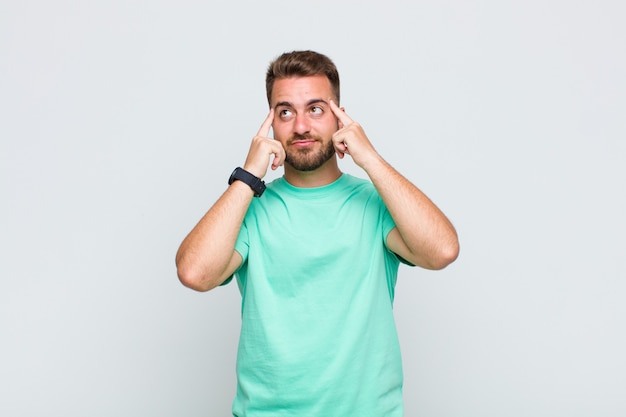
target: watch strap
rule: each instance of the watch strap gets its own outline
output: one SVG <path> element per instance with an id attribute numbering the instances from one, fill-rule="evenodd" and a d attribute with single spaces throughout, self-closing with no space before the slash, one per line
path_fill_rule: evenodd
<path id="1" fill-rule="evenodd" d="M 247 171 L 240 167 L 236 167 L 230 177 L 228 183 L 229 185 L 238 180 L 243 182 L 249 186 L 254 192 L 254 197 L 260 197 L 264 192 L 266 187 L 264 181 Z"/>

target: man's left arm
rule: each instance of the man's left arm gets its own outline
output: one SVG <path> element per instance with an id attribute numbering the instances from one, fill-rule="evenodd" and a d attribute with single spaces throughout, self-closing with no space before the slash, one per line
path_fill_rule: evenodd
<path id="1" fill-rule="evenodd" d="M 442 269 L 455 260 L 459 252 L 459 243 L 455 228 L 443 213 L 428 197 L 384 160 L 376 151 L 360 125 L 353 120 L 331 100 L 331 108 L 338 119 L 340 129 L 332 136 L 337 154 L 342 159 L 346 153 L 353 157 L 354 162 L 366 172 L 382 198 L 396 225 L 387 238 L 387 246 L 395 253 L 413 264 L 429 269 Z"/>

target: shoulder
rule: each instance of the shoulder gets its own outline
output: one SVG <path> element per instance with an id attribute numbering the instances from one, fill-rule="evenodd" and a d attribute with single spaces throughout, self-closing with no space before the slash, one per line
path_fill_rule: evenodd
<path id="1" fill-rule="evenodd" d="M 340 188 L 343 190 L 353 190 L 358 192 L 367 193 L 376 192 L 374 185 L 369 180 L 353 176 L 349 174 L 344 173 L 340 179 L 342 187 Z"/>
<path id="2" fill-rule="evenodd" d="M 342 194 L 352 196 L 352 198 L 363 199 L 370 201 L 382 201 L 378 192 L 374 186 L 369 180 L 353 176 L 348 174 L 343 174 L 344 184 L 341 191 Z"/>
<path id="3" fill-rule="evenodd" d="M 264 212 L 271 211 L 277 205 L 283 205 L 287 193 L 285 189 L 286 188 L 284 179 L 281 177 L 271 181 L 266 184 L 266 188 L 262 196 L 253 198 L 245 216 L 248 218 L 256 216 L 260 212 Z"/>

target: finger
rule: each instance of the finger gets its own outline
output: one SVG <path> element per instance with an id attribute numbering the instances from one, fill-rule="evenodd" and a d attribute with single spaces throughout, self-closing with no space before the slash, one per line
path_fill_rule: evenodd
<path id="1" fill-rule="evenodd" d="M 346 126 L 353 123 L 353 121 L 342 109 L 337 106 L 333 100 L 330 100 L 330 107 L 333 112 L 335 115 L 344 126 Z"/>
<path id="2" fill-rule="evenodd" d="M 273 170 L 279 169 L 277 168 L 283 164 L 278 155 L 275 155 L 271 167 L 272 171 Z"/>
<path id="3" fill-rule="evenodd" d="M 268 137 L 271 128 L 273 123 L 274 113 L 274 109 L 270 109 L 270 111 L 267 117 L 261 126 L 257 134 L 257 136 Z"/>
<path id="4" fill-rule="evenodd" d="M 271 166 L 272 170 L 276 170 L 278 167 L 283 165 L 286 155 L 285 151 L 281 144 L 279 142 L 275 142 L 278 146 L 273 153 L 274 157 L 272 161 L 272 165 Z"/>
<path id="5" fill-rule="evenodd" d="M 343 142 L 334 142 L 334 145 L 335 151 L 341 160 L 342 159 L 343 159 L 347 150 L 347 148 Z"/>

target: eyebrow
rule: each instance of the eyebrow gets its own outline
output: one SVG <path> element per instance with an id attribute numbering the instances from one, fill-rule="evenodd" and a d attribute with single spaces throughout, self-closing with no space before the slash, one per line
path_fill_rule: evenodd
<path id="1" fill-rule="evenodd" d="M 327 105 L 329 105 L 327 101 L 320 98 L 310 99 L 306 104 L 305 107 L 308 107 L 314 104 L 323 103 Z M 285 101 L 281 101 L 283 102 L 279 102 L 274 106 L 274 110 L 275 109 L 279 107 L 288 107 L 292 108 L 294 107 L 292 103 Z"/>

